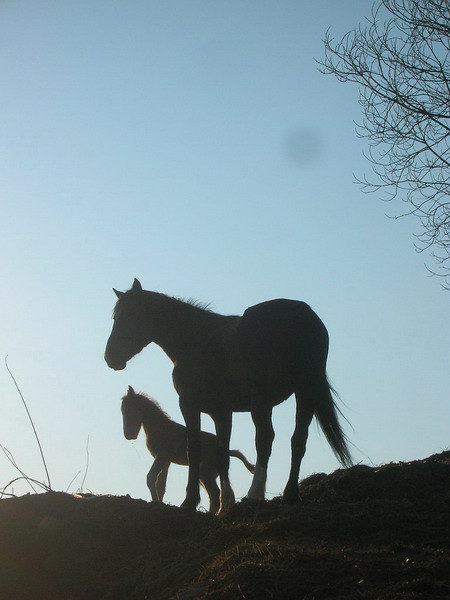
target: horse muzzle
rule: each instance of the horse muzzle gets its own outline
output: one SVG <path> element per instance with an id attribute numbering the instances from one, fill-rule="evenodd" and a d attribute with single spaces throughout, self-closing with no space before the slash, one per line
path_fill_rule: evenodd
<path id="1" fill-rule="evenodd" d="M 126 368 L 126 360 L 125 362 L 115 361 L 110 358 L 105 353 L 105 360 L 108 366 L 109 367 L 116 371 L 123 370 Z"/>
<path id="2" fill-rule="evenodd" d="M 113 370 L 117 371 L 124 370 L 126 367 L 126 363 L 123 363 L 123 364 L 112 366 L 114 365 L 109 365 Z"/>

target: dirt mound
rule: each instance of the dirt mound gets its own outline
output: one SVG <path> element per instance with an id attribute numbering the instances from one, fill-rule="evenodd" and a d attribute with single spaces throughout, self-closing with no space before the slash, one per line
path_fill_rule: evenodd
<path id="1" fill-rule="evenodd" d="M 266 502 L 241 501 L 219 518 L 201 513 L 190 514 L 176 507 L 145 502 L 128 497 L 98 496 L 82 498 L 55 492 L 0 500 L 0 599 L 91 600 L 188 600 L 281 599 L 285 600 L 356 599 L 424 600 L 450 598 L 449 521 L 450 451 L 420 461 L 386 465 L 376 468 L 361 465 L 327 475 L 313 475 L 300 483 L 301 502 L 293 507 L 285 506 L 279 498 Z"/>
<path id="2" fill-rule="evenodd" d="M 425 459 L 406 463 L 392 463 L 376 468 L 369 467 L 365 465 L 358 465 L 346 470 L 339 470 L 330 475 L 322 474 L 315 474 L 303 480 L 299 486 L 300 493 L 303 499 L 310 497 L 315 500 L 328 501 L 335 499 L 342 501 L 359 501 L 379 499 L 407 499 L 413 497 L 417 500 L 426 498 L 431 493 L 444 494 L 448 492 L 448 472 L 450 464 L 450 450 L 439 454 L 433 455 Z"/>

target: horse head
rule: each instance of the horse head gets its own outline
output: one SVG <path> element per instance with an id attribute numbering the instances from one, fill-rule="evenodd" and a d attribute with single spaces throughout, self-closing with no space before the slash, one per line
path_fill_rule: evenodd
<path id="1" fill-rule="evenodd" d="M 115 370 L 121 370 L 125 368 L 128 361 L 152 341 L 149 331 L 147 313 L 145 309 L 145 294 L 139 281 L 135 279 L 131 289 L 125 292 L 118 291 L 113 288 L 118 300 L 115 306 L 113 314 L 114 323 L 105 350 L 105 360 L 109 367 Z"/>

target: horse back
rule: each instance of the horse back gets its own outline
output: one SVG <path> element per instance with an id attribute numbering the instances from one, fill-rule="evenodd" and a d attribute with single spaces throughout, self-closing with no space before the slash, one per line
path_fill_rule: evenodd
<path id="1" fill-rule="evenodd" d="M 223 411 L 224 406 L 232 412 L 249 411 L 255 403 L 265 397 L 273 406 L 284 401 L 298 389 L 298 382 L 304 380 L 310 364 L 315 364 L 317 372 L 324 372 L 328 347 L 328 334 L 321 320 L 306 303 L 294 300 L 278 299 L 261 303 L 247 309 L 241 317 L 234 316 L 226 317 L 215 327 L 199 338 L 188 354 L 174 367 L 173 378 L 178 394 L 188 396 L 197 409 L 213 417 Z"/>

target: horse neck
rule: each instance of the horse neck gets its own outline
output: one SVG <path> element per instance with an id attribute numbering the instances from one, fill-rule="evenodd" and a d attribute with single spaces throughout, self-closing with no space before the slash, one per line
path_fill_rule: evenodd
<path id="1" fill-rule="evenodd" d="M 157 325 L 152 336 L 152 340 L 163 349 L 174 363 L 181 359 L 185 353 L 189 353 L 198 338 L 204 336 L 207 331 L 216 327 L 225 317 L 209 311 L 184 301 L 154 292 L 146 292 L 148 296 L 149 316 L 152 321 L 157 317 Z"/>

